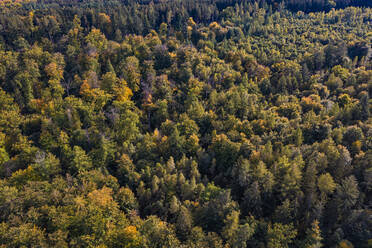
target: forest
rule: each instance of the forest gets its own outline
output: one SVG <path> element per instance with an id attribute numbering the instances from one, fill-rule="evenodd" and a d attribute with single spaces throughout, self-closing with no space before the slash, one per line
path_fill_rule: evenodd
<path id="1" fill-rule="evenodd" d="M 202 0 L 2 0 L 0 4 L 0 248 L 88 247 L 105 248 L 372 248 L 372 0 L 288 0 L 284 1 Z"/>

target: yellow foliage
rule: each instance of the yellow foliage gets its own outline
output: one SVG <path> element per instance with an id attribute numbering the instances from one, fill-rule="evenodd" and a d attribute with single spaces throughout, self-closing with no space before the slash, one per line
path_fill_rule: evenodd
<path id="1" fill-rule="evenodd" d="M 97 248 L 106 248 L 108 247 L 104 244 L 100 244 L 100 245 L 94 247 Z"/>
<path id="2" fill-rule="evenodd" d="M 36 181 L 40 180 L 40 178 L 31 166 L 26 167 L 28 168 L 22 170 L 22 169 L 17 171 L 13 173 L 10 179 L 10 181 L 15 182 L 18 184 L 23 184 L 29 181 Z"/>
<path id="3" fill-rule="evenodd" d="M 41 112 L 41 113 L 44 112 L 45 108 L 45 101 L 44 103 L 43 99 L 31 99 L 31 103 L 30 104 L 34 110 L 37 110 Z"/>
<path id="4" fill-rule="evenodd" d="M 361 141 L 359 140 L 356 141 L 352 143 L 352 147 L 351 150 L 356 153 L 359 153 L 361 151 L 362 145 Z"/>
<path id="5" fill-rule="evenodd" d="M 30 19 L 32 19 L 34 16 L 34 11 L 30 11 L 29 14 Z"/>
<path id="6" fill-rule="evenodd" d="M 86 36 L 86 42 L 91 44 L 97 48 L 98 50 L 102 50 L 106 49 L 107 45 L 107 40 L 104 34 L 103 35 L 99 29 L 97 29 L 93 28 L 90 33 Z"/>
<path id="7" fill-rule="evenodd" d="M 155 128 L 153 136 L 156 137 L 160 137 L 160 134 L 158 129 L 156 128 Z"/>
<path id="8" fill-rule="evenodd" d="M 53 101 L 49 101 L 46 107 L 47 107 L 48 111 L 52 113 L 56 112 L 55 111 L 55 103 Z"/>
<path id="9" fill-rule="evenodd" d="M 318 179 L 318 187 L 320 191 L 328 194 L 333 192 L 336 187 L 336 185 L 333 180 L 332 176 L 328 173 L 324 174 L 322 174 Z"/>
<path id="10" fill-rule="evenodd" d="M 107 14 L 103 13 L 99 13 L 98 17 L 99 17 L 100 22 L 104 23 L 106 24 L 111 23 L 111 19 L 110 18 Z"/>
<path id="11" fill-rule="evenodd" d="M 344 240 L 342 241 L 338 244 L 338 247 L 340 248 L 351 248 L 355 247 L 347 240 Z"/>
<path id="12" fill-rule="evenodd" d="M 18 7 L 23 6 L 21 5 L 27 3 L 31 2 L 35 2 L 35 0 L 4 0 L 0 1 L 0 6 L 3 7 L 7 7 L 11 8 L 14 7 Z"/>
<path id="13" fill-rule="evenodd" d="M 161 140 L 162 143 L 165 143 L 167 141 L 168 137 L 167 136 L 163 136 Z"/>
<path id="14" fill-rule="evenodd" d="M 129 226 L 125 228 L 124 229 L 124 233 L 127 238 L 133 240 L 137 238 L 138 232 L 135 226 Z"/>
<path id="15" fill-rule="evenodd" d="M 187 24 L 190 26 L 192 26 L 196 25 L 196 24 L 192 17 L 191 16 L 188 20 Z"/>
<path id="16" fill-rule="evenodd" d="M 103 207 L 109 207 L 113 202 L 112 194 L 112 190 L 111 188 L 103 187 L 102 189 L 93 191 L 88 194 L 88 198 L 89 198 L 91 202 L 98 206 Z"/>
<path id="17" fill-rule="evenodd" d="M 79 196 L 74 199 L 75 203 L 77 206 L 77 207 L 79 210 L 85 208 L 86 202 L 82 196 Z"/>
<path id="18" fill-rule="evenodd" d="M 92 92 L 91 94 L 91 88 L 87 81 L 88 80 L 84 80 L 80 88 L 80 92 L 79 93 L 83 96 L 91 96 Z"/>
<path id="19" fill-rule="evenodd" d="M 77 28 L 73 28 L 68 32 L 69 36 L 73 37 L 77 37 L 78 33 L 79 33 L 79 29 Z"/>
<path id="20" fill-rule="evenodd" d="M 117 101 L 121 102 L 128 101 L 133 95 L 133 94 L 132 90 L 128 87 L 127 88 L 127 84 L 125 80 L 120 80 L 118 84 L 114 87 L 114 91 L 115 91 L 117 97 Z"/>
<path id="21" fill-rule="evenodd" d="M 300 70 L 301 66 L 297 63 L 293 61 L 287 61 L 283 62 L 275 63 L 272 67 L 273 70 L 278 72 L 286 74 L 293 73 Z"/>
<path id="22" fill-rule="evenodd" d="M 176 53 L 170 52 L 169 53 L 170 57 L 172 58 L 176 58 L 177 57 Z"/>
<path id="23" fill-rule="evenodd" d="M 199 146 L 199 139 L 197 135 L 195 134 L 191 134 L 189 138 L 188 138 L 186 143 L 187 149 L 190 149 L 188 150 L 192 151 L 196 152 Z"/>
<path id="24" fill-rule="evenodd" d="M 92 89 L 90 85 L 88 84 L 87 80 L 83 80 L 83 82 L 80 88 L 80 92 L 79 92 L 87 101 L 91 101 L 95 103 L 96 107 L 101 108 L 105 105 L 107 101 L 111 96 L 110 94 L 107 94 L 102 90 L 98 88 L 96 88 Z"/>
<path id="25" fill-rule="evenodd" d="M 48 76 L 54 78 L 61 79 L 63 76 L 63 70 L 54 62 L 52 62 L 45 66 L 45 71 Z"/>
<path id="26" fill-rule="evenodd" d="M 210 22 L 209 28 L 213 28 L 214 29 L 220 28 L 220 25 L 216 22 L 212 22 L 211 24 Z"/>
<path id="27" fill-rule="evenodd" d="M 193 135 L 192 133 L 188 140 L 191 144 L 196 145 L 200 144 L 199 143 L 199 139 L 197 135 L 193 133 Z"/>
<path id="28" fill-rule="evenodd" d="M 251 161 L 257 163 L 260 161 L 260 157 L 261 155 L 259 151 L 252 151 L 250 158 Z"/>

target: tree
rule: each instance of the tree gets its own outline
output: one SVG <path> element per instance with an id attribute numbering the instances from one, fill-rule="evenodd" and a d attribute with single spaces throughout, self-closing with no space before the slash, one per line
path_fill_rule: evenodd
<path id="1" fill-rule="evenodd" d="M 138 208 L 138 203 L 136 198 L 134 194 L 131 190 L 130 188 L 125 187 L 121 187 L 115 197 L 117 200 L 121 209 L 127 213 L 131 212 L 129 211 L 137 210 Z"/>
<path id="2" fill-rule="evenodd" d="M 363 93 L 360 100 L 361 110 L 361 120 L 368 120 L 368 119 L 370 116 L 369 98 L 369 94 L 367 92 L 363 92 Z"/>
<path id="3" fill-rule="evenodd" d="M 144 247 L 145 243 L 144 243 L 143 239 L 135 226 L 130 225 L 128 226 L 118 230 L 114 229 L 114 230 L 109 231 L 107 239 L 108 239 L 107 244 L 111 247 L 120 248 L 118 247 L 129 248 L 137 248 Z"/>
<path id="4" fill-rule="evenodd" d="M 140 231 L 144 234 L 146 238 L 145 243 L 149 248 L 154 248 L 164 246 L 172 248 L 175 248 L 179 246 L 179 241 L 176 237 L 174 230 L 166 223 L 154 216 L 150 216 L 145 220 L 141 226 Z"/>
<path id="5" fill-rule="evenodd" d="M 0 247 L 73 247 L 200 248 L 291 247 L 367 247 L 371 242 L 372 230 L 370 205 L 372 201 L 372 127 L 371 123 L 372 63 L 370 59 L 371 9 L 359 7 L 343 7 L 351 5 L 367 6 L 372 1 L 329 0 L 242 1 L 221 0 L 149 1 L 89 1 L 53 0 L 2 0 L 0 8 Z"/>
<path id="6" fill-rule="evenodd" d="M 121 72 L 130 89 L 134 92 L 138 92 L 140 85 L 140 78 L 141 76 L 139 68 L 139 61 L 136 57 L 132 56 L 126 58 L 124 62 L 121 66 Z"/>
<path id="7" fill-rule="evenodd" d="M 91 159 L 82 148 L 78 146 L 74 146 L 73 149 L 72 159 L 71 164 L 71 169 L 74 174 L 76 173 L 80 173 L 82 172 L 93 168 L 92 160 Z"/>
<path id="8" fill-rule="evenodd" d="M 293 228 L 293 224 L 285 225 L 278 223 L 274 223 L 273 225 L 269 224 L 267 232 L 267 247 L 272 248 L 287 248 L 293 241 L 297 234 L 297 230 Z"/>
<path id="9" fill-rule="evenodd" d="M 306 229 L 306 237 L 303 244 L 303 247 L 310 248 L 319 248 L 323 247 L 322 243 L 321 242 L 322 240 L 321 231 L 319 227 L 319 222 L 316 220 L 312 223 L 311 228 Z"/>
<path id="10" fill-rule="evenodd" d="M 232 166 L 238 157 L 240 146 L 240 144 L 232 142 L 225 134 L 220 134 L 222 135 L 215 135 L 212 140 L 212 143 L 210 148 L 212 152 L 213 152 L 217 162 L 217 166 L 218 172 L 226 172 L 227 169 L 231 169 L 231 164 Z"/>
<path id="11" fill-rule="evenodd" d="M 46 238 L 44 232 L 30 223 L 25 223 L 15 227 L 11 227 L 5 223 L 0 224 L 0 239 L 2 244 L 7 244 L 11 247 L 25 247 L 29 246 L 38 247 L 47 247 Z"/>
<path id="12" fill-rule="evenodd" d="M 96 51 L 92 50 L 91 51 L 92 55 L 93 54 L 96 52 L 101 52 L 107 48 L 107 40 L 104 34 L 103 35 L 99 29 L 97 29 L 93 28 L 89 34 L 85 37 L 85 40 L 88 45 L 88 46 L 92 46 L 91 49 L 96 49 Z"/>
<path id="13" fill-rule="evenodd" d="M 101 88 L 107 92 L 114 95 L 115 96 L 117 101 L 122 102 L 129 101 L 133 94 L 132 90 L 128 87 L 127 88 L 127 83 L 126 81 L 122 79 L 118 79 L 115 74 L 115 72 L 110 71 L 103 75 L 102 78 Z"/>
<path id="14" fill-rule="evenodd" d="M 336 199 L 338 202 L 340 208 L 345 211 L 346 210 L 350 210 L 357 202 L 359 195 L 358 183 L 355 177 L 355 176 L 352 175 L 342 180 L 340 184 L 337 188 L 336 191 Z"/>
<path id="15" fill-rule="evenodd" d="M 128 144 L 137 138 L 137 136 L 139 133 L 139 129 L 138 125 L 139 121 L 139 117 L 135 112 L 128 109 L 127 109 L 120 113 L 119 118 L 114 119 L 114 128 L 116 136 L 118 142 L 122 143 L 126 143 Z"/>
<path id="16" fill-rule="evenodd" d="M 317 185 L 320 191 L 325 194 L 330 194 L 335 190 L 336 186 L 332 177 L 329 173 L 327 173 L 319 176 Z"/>
<path id="17" fill-rule="evenodd" d="M 0 132 L 0 165 L 1 165 L 9 160 L 9 156 L 4 146 L 5 140 L 5 134 L 4 134 Z"/>
<path id="18" fill-rule="evenodd" d="M 190 234 L 193 224 L 192 216 L 187 208 L 183 206 L 181 206 L 178 212 L 178 214 L 176 222 L 176 230 L 179 237 L 181 237 L 181 240 L 186 240 L 187 238 Z"/>

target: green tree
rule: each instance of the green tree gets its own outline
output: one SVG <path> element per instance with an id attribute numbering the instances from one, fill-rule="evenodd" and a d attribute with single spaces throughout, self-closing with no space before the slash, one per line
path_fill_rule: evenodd
<path id="1" fill-rule="evenodd" d="M 133 92 L 137 92 L 140 88 L 140 80 L 141 76 L 139 68 L 139 61 L 136 57 L 132 56 L 126 58 L 124 62 L 121 66 L 121 72 L 124 77 L 125 81 L 127 82 L 129 87 Z"/>
<path id="2" fill-rule="evenodd" d="M 294 239 L 297 235 L 297 231 L 293 226 L 293 224 L 285 225 L 278 223 L 274 223 L 273 225 L 269 224 L 267 232 L 267 247 L 272 248 L 287 248 L 292 243 Z"/>
<path id="3" fill-rule="evenodd" d="M 322 240 L 321 231 L 319 227 L 319 222 L 316 220 L 312 223 L 311 228 L 306 229 L 306 237 L 304 241 L 303 247 L 310 248 L 319 248 L 323 247 L 322 243 L 321 242 Z"/>
<path id="4" fill-rule="evenodd" d="M 73 148 L 72 155 L 71 167 L 70 167 L 73 173 L 80 173 L 82 172 L 93 168 L 92 160 L 91 159 L 82 148 L 78 146 L 74 146 Z"/>

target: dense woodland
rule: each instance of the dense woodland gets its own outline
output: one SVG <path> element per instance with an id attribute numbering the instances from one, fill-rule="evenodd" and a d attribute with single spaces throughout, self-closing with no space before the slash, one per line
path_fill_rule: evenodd
<path id="1" fill-rule="evenodd" d="M 293 1 L 281 2 L 217 0 L 119 1 L 8 1 L 1 1 L 0 14 L 0 247 L 201 248 L 321 248 L 372 248 L 372 9 L 368 7 L 371 1 Z"/>

